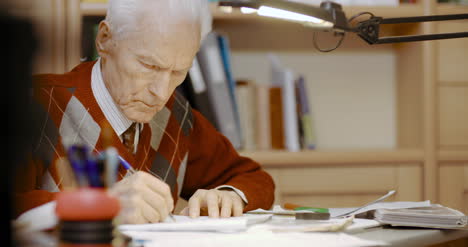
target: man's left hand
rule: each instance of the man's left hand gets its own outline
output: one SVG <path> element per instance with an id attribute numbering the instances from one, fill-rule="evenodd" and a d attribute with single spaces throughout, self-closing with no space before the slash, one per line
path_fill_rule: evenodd
<path id="1" fill-rule="evenodd" d="M 245 203 L 237 193 L 231 190 L 222 190 L 214 189 L 208 190 L 198 189 L 194 194 L 188 201 L 188 206 L 181 211 L 181 215 L 186 215 L 194 218 L 205 215 L 215 218 L 222 217 L 224 218 L 234 216 L 242 216 Z"/>

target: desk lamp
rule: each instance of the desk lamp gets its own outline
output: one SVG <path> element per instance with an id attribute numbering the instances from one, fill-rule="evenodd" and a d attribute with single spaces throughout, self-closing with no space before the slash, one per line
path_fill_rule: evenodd
<path id="1" fill-rule="evenodd" d="M 317 46 L 314 33 L 314 46 L 321 51 L 326 52 L 336 49 L 341 43 L 346 32 L 350 32 L 355 33 L 369 44 L 383 44 L 432 40 L 468 37 L 468 32 L 462 32 L 403 36 L 383 37 L 379 36 L 380 24 L 397 24 L 453 20 L 468 19 L 468 14 L 437 15 L 409 17 L 385 18 L 375 16 L 369 12 L 362 12 L 348 19 L 342 9 L 341 5 L 330 1 L 325 1 L 321 3 L 319 7 L 299 3 L 280 0 L 234 0 L 230 1 L 220 1 L 218 5 L 222 7 L 240 8 L 242 13 L 256 13 L 261 16 L 283 19 L 294 22 L 300 23 L 308 27 L 321 31 L 331 31 L 342 37 L 334 48 L 326 50 L 321 49 Z M 350 24 L 353 20 L 362 15 L 368 15 L 369 19 L 358 22 L 353 28 Z"/>

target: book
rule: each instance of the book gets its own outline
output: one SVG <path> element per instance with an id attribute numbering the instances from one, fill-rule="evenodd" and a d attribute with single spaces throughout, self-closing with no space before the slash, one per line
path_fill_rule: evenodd
<path id="1" fill-rule="evenodd" d="M 287 150 L 293 152 L 300 150 L 299 138 L 298 119 L 297 111 L 296 92 L 294 74 L 292 70 L 284 67 L 279 60 L 277 56 L 270 54 L 269 57 L 271 68 L 271 79 L 272 85 L 278 86 L 282 88 L 282 110 L 284 139 L 285 143 L 284 145 Z"/>
<path id="2" fill-rule="evenodd" d="M 452 229 L 458 229 L 468 227 L 468 216 L 454 209 L 437 204 L 432 204 L 428 207 L 409 208 L 393 209 L 377 209 L 374 214 L 376 220 L 384 224 L 388 224 L 394 226 L 405 226 L 429 228 Z"/>
<path id="3" fill-rule="evenodd" d="M 270 85 L 266 84 L 262 84 L 258 83 L 255 88 L 255 98 L 256 130 L 256 144 L 257 150 L 271 150 L 271 132 L 270 111 L 269 107 L 270 107 L 269 99 Z"/>
<path id="4" fill-rule="evenodd" d="M 207 87 L 202 74 L 200 66 L 196 57 L 195 57 L 193 61 L 192 66 L 189 71 L 184 81 L 178 88 L 189 102 L 192 107 L 197 110 L 217 129 L 219 129 L 213 110 L 212 104 L 211 104 L 208 96 Z"/>
<path id="5" fill-rule="evenodd" d="M 230 95 L 229 84 L 228 80 L 224 71 L 223 63 L 217 37 L 218 37 L 217 33 L 213 31 L 206 35 L 200 49 L 196 55 L 202 72 L 203 77 L 207 87 L 208 97 L 213 110 L 216 125 L 219 131 L 230 140 L 233 146 L 238 150 L 241 146 L 241 137 L 236 122 L 236 115 L 237 113 L 234 107 L 233 101 Z"/>
<path id="6" fill-rule="evenodd" d="M 241 129 L 239 113 L 238 109 L 236 96 L 236 82 L 233 75 L 231 67 L 230 46 L 228 37 L 226 35 L 218 33 L 217 36 L 221 54 L 224 69 L 228 83 L 229 87 L 229 90 L 234 110 L 236 119 L 236 123 L 237 131 L 240 133 L 242 129 Z"/>
<path id="7" fill-rule="evenodd" d="M 253 82 L 244 80 L 237 81 L 236 96 L 239 103 L 238 107 L 241 126 L 242 130 L 241 145 L 242 149 L 247 150 L 256 150 L 257 148 L 255 135 L 256 131 L 256 120 L 255 93 L 255 86 Z"/>
<path id="8" fill-rule="evenodd" d="M 282 91 L 282 87 L 272 86 L 269 90 L 269 99 L 270 125 L 271 147 L 272 149 L 281 150 L 285 148 L 284 133 L 283 131 L 284 127 L 283 122 Z"/>
<path id="9" fill-rule="evenodd" d="M 304 76 L 299 76 L 296 82 L 296 88 L 297 96 L 299 107 L 299 120 L 301 129 L 302 137 L 302 143 L 304 148 L 309 149 L 316 149 L 316 139 L 314 131 L 313 120 L 312 114 L 310 108 L 307 88 L 306 85 Z"/>
<path id="10" fill-rule="evenodd" d="M 297 110 L 296 95 L 294 75 L 291 69 L 286 69 L 283 73 L 283 114 L 284 122 L 285 142 L 285 146 L 288 151 L 296 152 L 295 151 L 300 151 L 299 138 L 298 119 Z"/>
<path id="11" fill-rule="evenodd" d="M 87 17 L 83 19 L 83 25 L 82 50 L 81 59 L 84 63 L 84 61 L 96 61 L 99 56 L 95 43 L 99 28 L 99 23 L 102 21 L 103 17 L 92 17 Z"/>

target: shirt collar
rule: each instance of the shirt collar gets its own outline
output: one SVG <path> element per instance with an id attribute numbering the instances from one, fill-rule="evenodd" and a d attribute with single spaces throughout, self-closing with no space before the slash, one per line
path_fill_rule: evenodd
<path id="1" fill-rule="evenodd" d="M 100 57 L 93 67 L 92 71 L 91 80 L 91 85 L 93 94 L 104 115 L 116 133 L 120 136 L 130 127 L 133 122 L 125 116 L 115 103 L 110 94 L 104 83 L 102 75 L 101 68 Z"/>

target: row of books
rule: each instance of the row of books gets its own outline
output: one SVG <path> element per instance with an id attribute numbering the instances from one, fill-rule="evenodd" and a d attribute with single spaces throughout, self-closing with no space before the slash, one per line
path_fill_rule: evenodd
<path id="1" fill-rule="evenodd" d="M 279 150 L 298 151 L 302 149 L 315 149 L 316 145 L 312 117 L 308 104 L 308 101 L 305 90 L 305 81 L 303 77 L 299 76 L 292 83 L 293 88 L 287 86 L 283 87 L 278 85 L 261 84 L 253 81 L 243 80 L 237 81 L 236 94 L 241 122 L 242 136 L 242 148 L 248 150 Z"/>
<path id="2" fill-rule="evenodd" d="M 228 138 L 236 149 L 249 150 L 259 150 L 282 149 L 290 151 L 298 151 L 302 149 L 315 149 L 315 138 L 312 117 L 310 110 L 305 78 L 282 66 L 276 57 L 271 56 L 271 84 L 259 84 L 252 80 L 236 80 L 232 72 L 230 61 L 230 51 L 229 40 L 227 36 L 216 32 L 211 32 L 204 40 L 201 47 L 185 80 L 178 89 L 189 101 L 194 109 L 199 111 L 224 135 Z"/>

